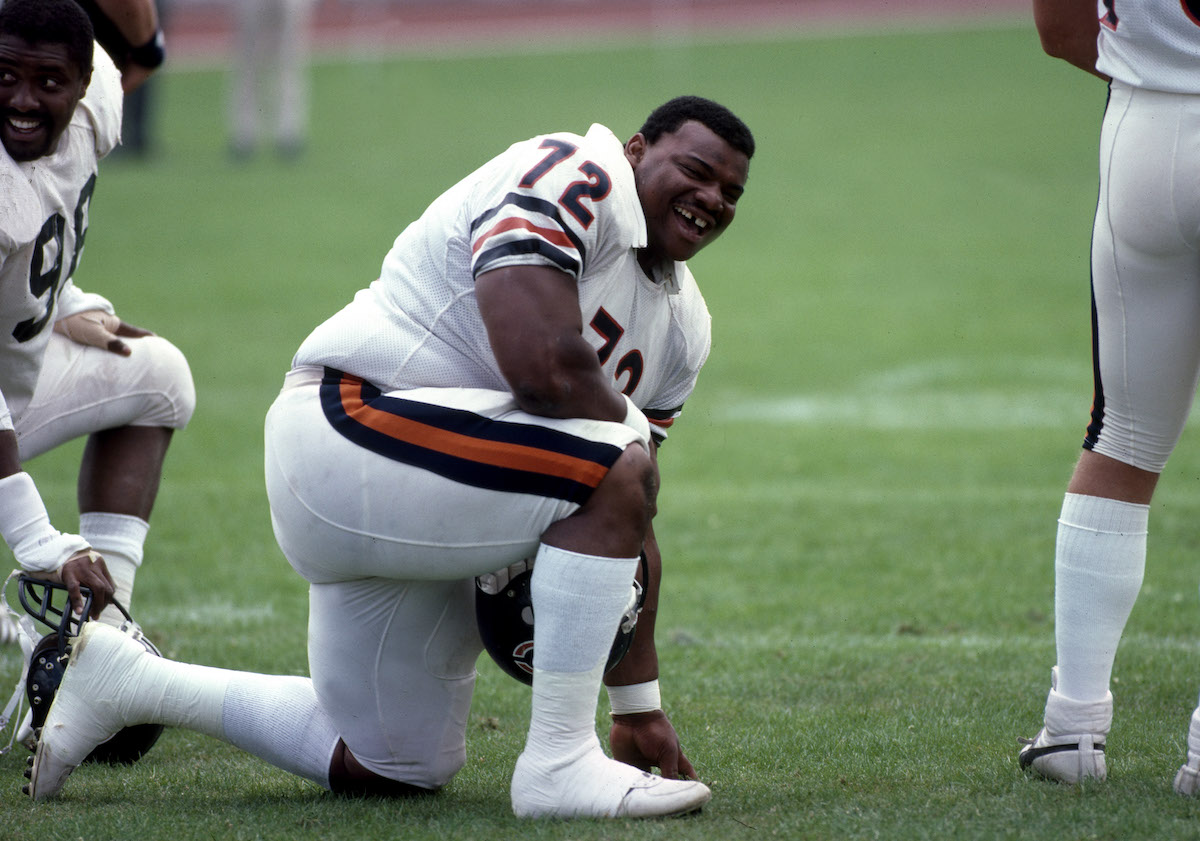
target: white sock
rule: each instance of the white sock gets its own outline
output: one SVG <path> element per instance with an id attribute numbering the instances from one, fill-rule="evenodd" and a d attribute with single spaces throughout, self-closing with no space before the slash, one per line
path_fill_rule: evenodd
<path id="1" fill-rule="evenodd" d="M 224 740 L 281 769 L 314 782 L 326 789 L 330 787 L 329 772 L 332 755 L 340 737 L 333 724 L 318 703 L 310 678 L 294 676 L 275 676 L 238 672 L 231 675 L 223 706 Z"/>
<path id="2" fill-rule="evenodd" d="M 1059 693 L 1077 701 L 1099 701 L 1107 695 L 1117 647 L 1141 586 L 1145 565 L 1149 506 L 1090 496 L 1068 493 L 1065 497 L 1058 529 L 1056 549 L 1055 618 Z"/>
<path id="3" fill-rule="evenodd" d="M 639 558 L 618 559 L 584 555 L 542 544 L 536 556 L 531 581 L 531 592 L 535 622 L 534 666 L 547 671 L 566 672 L 585 672 L 607 658 L 629 597 Z"/>
<path id="4" fill-rule="evenodd" d="M 144 544 L 149 528 L 149 523 L 135 516 L 103 512 L 87 512 L 80 515 L 80 535 L 98 552 L 104 557 L 104 562 L 116 585 L 115 598 L 128 610 L 132 610 L 131 601 L 135 576 L 143 560 Z M 123 614 L 111 605 L 102 612 L 101 621 L 119 628 L 124 619 Z"/>
<path id="5" fill-rule="evenodd" d="M 639 558 L 617 559 L 583 555 L 542 544 L 536 557 L 530 586 L 534 610 L 534 672 L 530 727 L 525 752 L 546 762 L 563 763 L 600 747 L 595 732 L 595 712 L 604 666 L 627 602 Z"/>
<path id="6" fill-rule="evenodd" d="M 329 766 L 339 736 L 317 702 L 310 678 L 264 675 L 185 663 L 150 656 L 138 658 L 139 669 L 128 678 L 137 682 L 134 688 L 121 691 L 122 711 L 128 721 L 183 728 L 221 739 L 282 769 L 329 788 Z"/>

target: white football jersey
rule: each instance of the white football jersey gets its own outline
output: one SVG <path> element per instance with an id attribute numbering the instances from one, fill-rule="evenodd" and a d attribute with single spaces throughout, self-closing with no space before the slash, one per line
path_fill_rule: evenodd
<path id="1" fill-rule="evenodd" d="M 101 296 L 85 294 L 73 286 L 71 278 L 83 251 L 89 207 L 96 180 L 98 159 L 113 149 L 120 137 L 122 98 L 119 73 L 107 55 L 96 46 L 92 82 L 53 154 L 33 161 L 15 163 L 0 146 L 0 429 L 12 429 L 12 417 L 19 417 L 33 393 L 54 321 L 79 311 L 97 309 L 113 310 Z"/>
<path id="2" fill-rule="evenodd" d="M 586 136 L 564 133 L 544 135 L 517 143 L 445 192 L 398 237 L 384 261 L 380 277 L 307 338 L 294 357 L 293 366 L 327 366 L 361 377 L 386 391 L 419 387 L 472 387 L 509 390 L 493 355 L 474 294 L 475 277 L 504 266 L 537 264 L 559 268 L 577 281 L 585 335 L 619 390 L 627 394 L 661 430 L 670 425 L 691 392 L 710 347 L 711 325 L 706 305 L 685 263 L 667 264 L 652 281 L 638 266 L 636 249 L 646 244 L 646 227 L 631 168 L 618 138 L 604 126 L 593 125 Z"/>
<path id="3" fill-rule="evenodd" d="M 1200 0 L 1097 0 L 1101 26 L 1098 42 L 1097 70 L 1117 80 L 1136 87 L 1176 93 L 1200 93 Z"/>

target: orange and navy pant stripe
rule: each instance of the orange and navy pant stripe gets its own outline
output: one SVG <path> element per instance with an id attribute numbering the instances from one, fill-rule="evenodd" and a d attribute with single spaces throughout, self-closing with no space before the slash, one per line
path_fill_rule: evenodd
<path id="1" fill-rule="evenodd" d="M 325 416 L 336 431 L 354 443 L 387 458 L 427 470 L 465 485 L 506 492 L 530 494 L 584 504 L 623 451 L 620 447 L 537 425 L 497 421 L 466 410 L 448 408 L 385 394 L 367 381 L 327 367 L 319 392 Z"/>

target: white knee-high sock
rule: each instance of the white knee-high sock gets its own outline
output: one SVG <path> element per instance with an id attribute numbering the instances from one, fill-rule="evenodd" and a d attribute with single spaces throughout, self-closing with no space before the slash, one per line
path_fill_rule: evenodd
<path id="1" fill-rule="evenodd" d="M 595 733 L 595 711 L 605 663 L 627 602 L 639 558 L 618 559 L 583 555 L 542 544 L 535 559 L 531 587 L 534 610 L 534 672 L 531 723 L 525 751 L 549 761 L 567 761 L 599 746 Z"/>
<path id="2" fill-rule="evenodd" d="M 326 789 L 330 787 L 329 772 L 332 756 L 340 737 L 333 724 L 319 704 L 310 678 L 294 676 L 273 676 L 238 672 L 231 675 L 223 706 L 223 723 L 225 740 L 281 769 L 314 782 Z"/>
<path id="3" fill-rule="evenodd" d="M 618 559 L 579 554 L 543 544 L 536 555 L 531 582 L 535 622 L 534 666 L 543 670 L 562 672 L 589 672 L 597 662 L 607 657 L 629 598 L 639 558 Z"/>
<path id="4" fill-rule="evenodd" d="M 192 664 L 150 656 L 138 658 L 138 669 L 129 671 L 128 684 L 120 694 L 122 714 L 129 723 L 153 723 L 192 730 L 227 742 L 282 769 L 328 788 L 330 761 L 339 736 L 318 703 L 310 678 L 255 674 Z"/>
<path id="5" fill-rule="evenodd" d="M 1058 529 L 1056 548 L 1055 617 L 1059 694 L 1081 701 L 1101 700 L 1107 695 L 1117 647 L 1141 586 L 1145 567 L 1149 506 L 1090 496 L 1068 493 L 1065 497 Z"/>
<path id="6" fill-rule="evenodd" d="M 87 512 L 80 515 L 80 534 L 92 548 L 101 554 L 116 586 L 115 598 L 128 610 L 132 610 L 131 603 L 135 575 L 143 562 L 144 544 L 150 524 L 136 516 L 102 512 Z M 119 627 L 124 620 L 123 616 L 115 607 L 109 606 L 101 615 L 101 621 Z"/>

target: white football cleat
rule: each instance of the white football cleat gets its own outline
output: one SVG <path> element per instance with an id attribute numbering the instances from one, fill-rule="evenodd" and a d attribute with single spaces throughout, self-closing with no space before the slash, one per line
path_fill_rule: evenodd
<path id="1" fill-rule="evenodd" d="M 1106 738 L 1112 723 L 1113 699 L 1110 691 L 1099 701 L 1079 701 L 1063 695 L 1057 691 L 1057 666 L 1052 671 L 1052 685 L 1046 701 L 1043 727 L 1034 739 L 1025 740 L 1018 757 L 1020 767 L 1029 770 L 1045 778 L 1074 785 L 1084 779 L 1104 780 L 1107 774 L 1105 750 Z"/>
<path id="2" fill-rule="evenodd" d="M 583 817 L 610 818 L 641 818 L 684 815 L 698 811 L 711 799 L 711 791 L 701 782 L 689 780 L 669 780 L 606 757 L 596 741 L 592 748 L 576 759 L 557 765 L 539 764 L 523 753 L 518 759 L 512 780 L 511 793 L 514 815 L 524 818 L 560 818 Z"/>
<path id="3" fill-rule="evenodd" d="M 1031 770 L 1042 777 L 1073 785 L 1084 779 L 1104 780 L 1106 776 L 1105 746 L 1103 741 L 1098 742 L 1093 734 L 1077 734 L 1049 738 L 1044 727 L 1033 740 L 1027 740 L 1018 757 L 1020 766 Z"/>
<path id="4" fill-rule="evenodd" d="M 98 745 L 110 739 L 127 725 L 121 713 L 119 690 L 137 670 L 141 657 L 152 656 L 144 646 L 126 633 L 99 622 L 87 622 L 73 643 L 67 667 L 39 735 L 36 749 L 27 772 L 30 782 L 22 789 L 36 801 L 55 796 L 73 771 Z"/>

